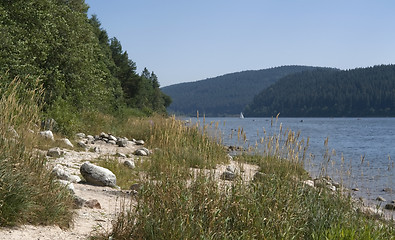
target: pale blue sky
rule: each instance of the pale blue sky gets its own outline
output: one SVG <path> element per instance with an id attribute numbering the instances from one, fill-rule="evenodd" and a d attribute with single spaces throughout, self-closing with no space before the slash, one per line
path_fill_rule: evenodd
<path id="1" fill-rule="evenodd" d="M 177 83 L 194 81 L 238 71 L 262 69 L 284 65 L 309 65 L 345 69 L 395 63 L 395 1 L 391 0 L 287 0 L 201 0 L 197 1 L 187 0 L 85 0 L 90 7 L 89 15 L 96 14 L 110 37 L 116 36 L 131 58 L 137 65 L 139 74 L 145 66 L 157 74 L 162 87 Z"/>

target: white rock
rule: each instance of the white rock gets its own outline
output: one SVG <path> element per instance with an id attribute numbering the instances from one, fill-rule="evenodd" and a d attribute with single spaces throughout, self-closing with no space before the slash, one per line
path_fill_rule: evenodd
<path id="1" fill-rule="evenodd" d="M 111 135 L 109 135 L 108 138 L 110 140 L 111 142 L 111 140 L 116 142 L 117 140 L 117 138 L 115 136 Z"/>
<path id="2" fill-rule="evenodd" d="M 142 156 L 147 156 L 151 153 L 150 152 L 147 148 L 140 148 L 142 149 L 138 149 L 135 151 L 135 155 Z"/>
<path id="3" fill-rule="evenodd" d="M 69 139 L 65 138 L 62 139 L 63 143 L 72 148 L 74 147 L 74 146 Z"/>
<path id="4" fill-rule="evenodd" d="M 78 146 L 82 147 L 83 148 L 88 148 L 88 146 L 82 141 L 77 141 Z"/>
<path id="5" fill-rule="evenodd" d="M 135 143 L 137 145 L 143 145 L 146 143 L 142 140 L 136 140 Z"/>
<path id="6" fill-rule="evenodd" d="M 80 172 L 87 182 L 94 185 L 105 186 L 115 187 L 116 185 L 116 176 L 108 169 L 98 166 L 95 165 L 89 162 L 84 162 L 80 168 Z"/>
<path id="7" fill-rule="evenodd" d="M 58 182 L 65 186 L 66 186 L 66 187 L 70 192 L 74 194 L 75 192 L 74 184 L 69 182 L 65 180 L 58 180 Z"/>
<path id="8" fill-rule="evenodd" d="M 132 161 L 128 160 L 127 159 L 124 163 L 125 166 L 131 169 L 134 169 L 135 167 L 135 163 Z"/>
<path id="9" fill-rule="evenodd" d="M 50 139 L 53 141 L 54 141 L 54 136 L 51 130 L 46 130 L 48 131 L 42 131 L 41 130 L 40 135 L 45 138 Z"/>
<path id="10" fill-rule="evenodd" d="M 118 157 L 126 158 L 127 156 L 123 153 L 119 153 L 119 152 L 115 155 Z"/>
<path id="11" fill-rule="evenodd" d="M 86 134 L 84 133 L 78 133 L 74 136 L 77 138 L 81 139 L 86 137 Z"/>
<path id="12" fill-rule="evenodd" d="M 56 148 L 52 148 L 48 150 L 47 155 L 48 156 L 57 158 L 62 156 L 64 153 L 65 152 L 58 147 L 54 147 Z"/>
<path id="13" fill-rule="evenodd" d="M 314 181 L 312 180 L 307 180 L 303 181 L 303 184 L 307 185 L 311 187 L 314 187 Z"/>

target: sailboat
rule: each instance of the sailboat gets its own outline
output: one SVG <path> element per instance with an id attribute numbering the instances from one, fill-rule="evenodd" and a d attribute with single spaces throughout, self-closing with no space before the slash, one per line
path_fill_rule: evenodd
<path id="1" fill-rule="evenodd" d="M 244 116 L 242 112 L 240 114 L 240 119 L 244 119 Z"/>

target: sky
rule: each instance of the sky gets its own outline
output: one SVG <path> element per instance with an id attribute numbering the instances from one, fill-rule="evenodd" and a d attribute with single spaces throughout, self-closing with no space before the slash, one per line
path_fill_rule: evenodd
<path id="1" fill-rule="evenodd" d="M 263 69 L 287 65 L 303 65 L 340 68 L 345 69 L 395 63 L 395 1 L 391 0 L 264 0 L 201 0 L 197 1 L 187 0 L 85 0 L 90 7 L 88 15 L 96 14 L 110 37 L 116 37 L 121 43 L 123 48 L 137 65 L 137 72 L 141 73 L 145 67 L 157 75 L 162 87 L 178 83 L 195 81 L 239 71 Z"/>

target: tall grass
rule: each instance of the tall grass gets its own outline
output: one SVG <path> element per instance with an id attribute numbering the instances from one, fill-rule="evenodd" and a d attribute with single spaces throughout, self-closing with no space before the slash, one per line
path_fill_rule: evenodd
<path id="1" fill-rule="evenodd" d="M 40 102 L 42 91 L 37 82 L 33 84 L 31 82 L 25 83 L 16 77 L 11 83 L 4 85 L 0 92 L 0 176 L 0 226 L 12 225 L 21 223 L 42 224 L 56 224 L 60 226 L 65 227 L 71 223 L 72 217 L 71 206 L 72 208 L 72 199 L 68 191 L 62 186 L 56 183 L 45 166 L 45 159 L 33 151 L 33 144 L 38 141 L 37 136 L 38 128 L 36 124 L 39 123 Z M 36 85 L 36 89 L 31 87 Z"/>
<path id="2" fill-rule="evenodd" d="M 219 184 L 212 171 L 201 171 L 193 177 L 181 173 L 190 173 L 189 167 L 208 167 L 220 163 L 225 154 L 224 149 L 215 141 L 211 140 L 199 126 L 185 127 L 174 119 L 132 120 L 134 126 L 138 126 L 137 131 L 145 134 L 151 147 L 158 146 L 161 150 L 154 154 L 152 158 L 146 161 L 148 178 L 140 179 L 142 187 L 137 198 L 137 204 L 120 213 L 111 231 L 95 238 L 102 239 L 183 239 L 395 239 L 393 223 L 383 222 L 370 218 L 357 212 L 350 197 L 339 192 L 333 192 L 325 188 L 312 188 L 301 181 L 309 177 L 303 168 L 303 164 L 308 143 L 298 139 L 299 135 L 291 131 L 283 132 L 281 128 L 272 136 L 265 136 L 262 141 L 265 150 L 249 154 L 243 154 L 236 157 L 236 161 L 254 163 L 260 167 L 260 177 L 248 183 L 240 179 L 229 184 Z"/>

